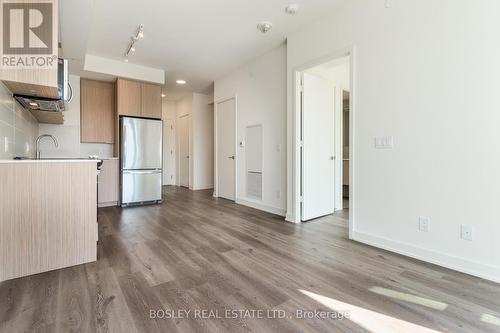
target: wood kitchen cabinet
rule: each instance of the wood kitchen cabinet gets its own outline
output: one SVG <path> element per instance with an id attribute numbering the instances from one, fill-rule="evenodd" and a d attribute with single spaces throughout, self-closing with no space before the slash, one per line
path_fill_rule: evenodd
<path id="1" fill-rule="evenodd" d="M 117 79 L 117 89 L 116 93 L 117 97 L 117 109 L 119 115 L 134 116 L 141 116 L 141 109 L 142 105 L 141 98 L 141 83 L 134 81 L 127 80 L 121 79 Z"/>
<path id="2" fill-rule="evenodd" d="M 81 129 L 80 134 L 81 138 L 81 142 L 90 143 L 102 143 L 113 144 L 115 140 L 115 83 L 103 82 L 85 79 L 81 79 L 80 115 L 81 119 L 80 124 Z"/>
<path id="3" fill-rule="evenodd" d="M 162 107 L 161 94 L 161 86 L 122 79 L 117 79 L 117 105 L 118 115 L 142 117 L 148 118 L 161 119 L 161 111 Z"/>
<path id="4" fill-rule="evenodd" d="M 147 84 L 141 84 L 141 116 L 149 118 L 161 119 L 162 104 L 161 93 L 161 87 L 157 85 Z"/>
<path id="5" fill-rule="evenodd" d="M 119 159 L 104 159 L 101 168 L 100 173 L 98 177 L 98 207 L 105 207 L 114 206 L 118 205 L 119 197 Z"/>

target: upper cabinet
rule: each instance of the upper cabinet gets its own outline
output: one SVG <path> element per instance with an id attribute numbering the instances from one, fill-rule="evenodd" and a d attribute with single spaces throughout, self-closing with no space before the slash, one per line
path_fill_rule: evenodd
<path id="1" fill-rule="evenodd" d="M 141 85 L 139 82 L 121 79 L 117 79 L 117 105 L 118 115 L 141 116 Z"/>
<path id="2" fill-rule="evenodd" d="M 141 84 L 142 100 L 141 116 L 143 117 L 161 119 L 162 102 L 161 95 L 161 87 L 157 85 L 147 84 Z"/>
<path id="3" fill-rule="evenodd" d="M 122 79 L 117 79 L 117 107 L 118 115 L 123 115 L 159 119 L 161 119 L 161 111 L 162 107 L 161 94 L 161 87 L 157 85 L 143 83 Z"/>
<path id="4" fill-rule="evenodd" d="M 114 125 L 115 115 L 115 83 L 103 82 L 85 79 L 81 79 L 81 98 L 80 96 L 81 109 L 80 114 L 81 120 L 80 124 L 81 128 L 81 142 L 90 143 L 104 143 L 113 144 L 115 141 Z"/>

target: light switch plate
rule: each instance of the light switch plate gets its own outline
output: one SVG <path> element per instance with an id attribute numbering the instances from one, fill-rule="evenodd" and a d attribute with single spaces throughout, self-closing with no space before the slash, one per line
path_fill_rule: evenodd
<path id="1" fill-rule="evenodd" d="M 394 145 L 394 137 L 392 136 L 384 136 L 380 137 L 375 137 L 375 148 L 378 149 L 393 149 Z"/>

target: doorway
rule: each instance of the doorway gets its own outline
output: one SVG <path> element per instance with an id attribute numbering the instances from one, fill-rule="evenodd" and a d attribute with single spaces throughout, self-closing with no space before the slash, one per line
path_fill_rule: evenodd
<path id="1" fill-rule="evenodd" d="M 215 196 L 220 197 L 234 201 L 236 200 L 236 116 L 236 98 L 232 98 L 216 103 L 215 118 L 215 127 L 216 167 L 216 183 Z"/>
<path id="2" fill-rule="evenodd" d="M 190 149 L 189 151 L 190 143 L 190 115 L 185 115 L 178 118 L 179 145 L 178 143 L 179 151 L 179 161 L 178 163 L 179 167 L 179 184 L 180 186 L 189 188 L 190 182 Z"/>
<path id="3" fill-rule="evenodd" d="M 350 161 L 349 157 L 350 115 L 351 59 L 348 55 L 317 63 L 296 73 L 298 89 L 297 103 L 300 114 L 300 148 L 299 152 L 300 164 L 300 221 L 304 222 L 328 215 L 334 215 L 345 218 L 346 223 L 349 216 L 349 177 Z"/>

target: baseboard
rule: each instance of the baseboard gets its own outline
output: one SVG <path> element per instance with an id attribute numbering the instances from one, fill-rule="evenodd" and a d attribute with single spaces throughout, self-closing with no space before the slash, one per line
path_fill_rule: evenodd
<path id="1" fill-rule="evenodd" d="M 434 264 L 463 273 L 495 282 L 500 283 L 500 267 L 493 266 L 452 256 L 439 252 L 418 247 L 407 243 L 399 242 L 364 233 L 353 231 L 353 240 L 369 245 L 420 260 Z"/>
<path id="2" fill-rule="evenodd" d="M 214 185 L 206 185 L 204 186 L 195 186 L 197 187 L 193 186 L 192 188 L 189 188 L 194 191 L 203 190 L 213 189 L 214 187 Z"/>
<path id="3" fill-rule="evenodd" d="M 118 202 L 106 202 L 104 203 L 98 203 L 98 208 L 102 208 L 109 207 L 118 206 Z"/>
<path id="4" fill-rule="evenodd" d="M 237 198 L 235 202 L 239 204 L 253 208 L 260 210 L 277 215 L 285 217 L 286 213 L 285 209 L 283 209 L 275 207 L 265 205 L 259 202 L 252 201 L 247 199 Z"/>

